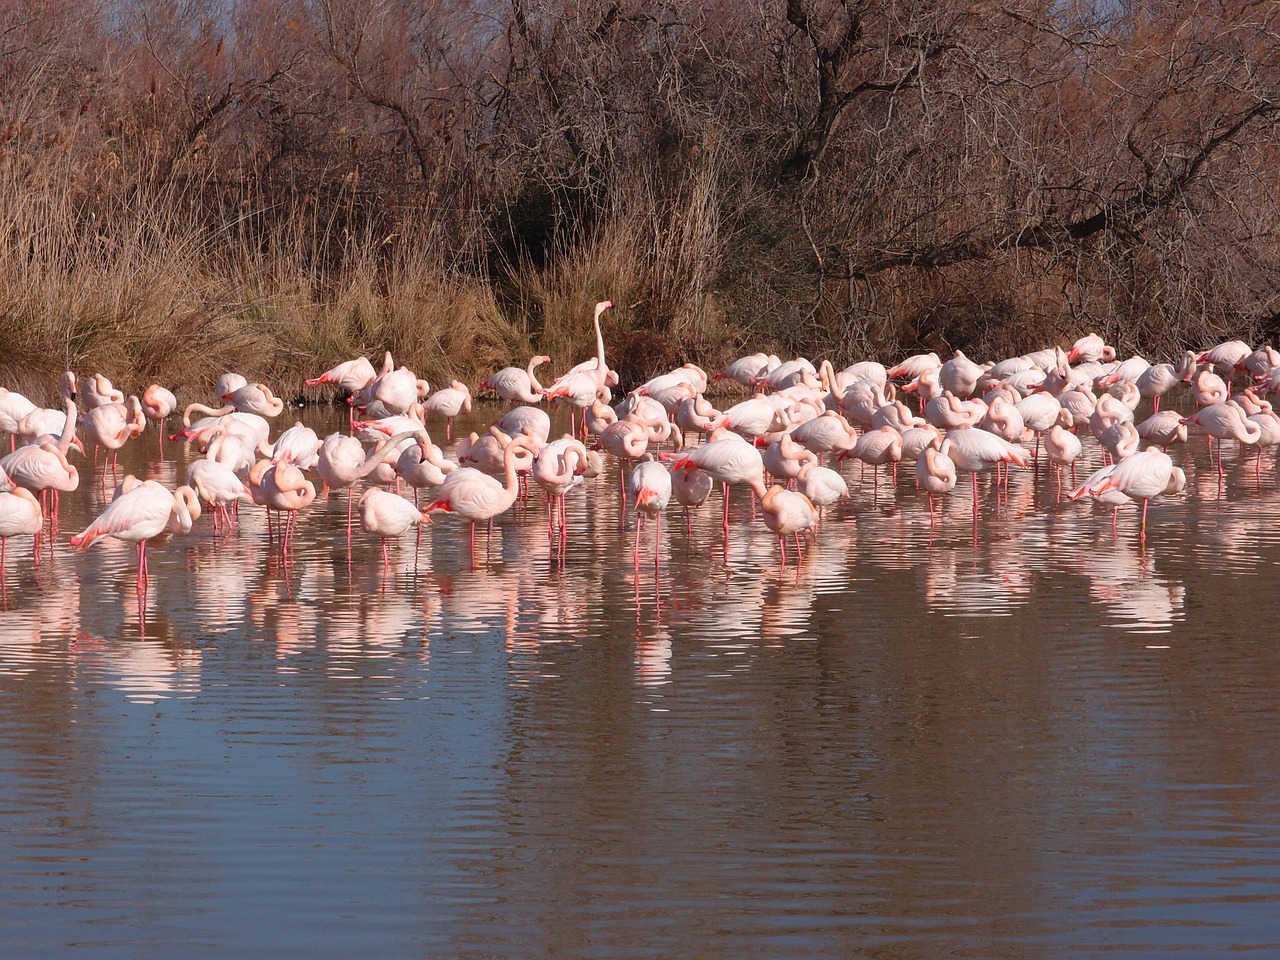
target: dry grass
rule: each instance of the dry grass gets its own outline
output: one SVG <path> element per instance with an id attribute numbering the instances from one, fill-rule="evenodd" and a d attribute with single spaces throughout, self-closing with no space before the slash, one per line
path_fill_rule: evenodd
<path id="1" fill-rule="evenodd" d="M 504 318 L 487 283 L 444 266 L 438 244 L 394 238 L 344 237 L 337 267 L 320 269 L 313 254 L 317 239 L 300 218 L 281 218 L 282 228 L 264 240 L 239 233 L 235 224 L 215 230 L 199 223 L 171 198 L 136 196 L 131 206 L 116 202 L 98 205 L 125 211 L 109 222 L 85 215 L 70 176 L 37 183 L 11 176 L 0 180 L 0 300 L 8 306 L 0 317 L 0 382 L 46 397 L 61 369 L 107 372 L 124 390 L 139 390 L 154 379 L 182 389 L 202 388 L 227 369 L 274 383 L 300 385 L 303 378 L 360 353 L 377 356 L 385 349 L 427 378 L 472 377 L 530 351 L 521 327 Z"/>

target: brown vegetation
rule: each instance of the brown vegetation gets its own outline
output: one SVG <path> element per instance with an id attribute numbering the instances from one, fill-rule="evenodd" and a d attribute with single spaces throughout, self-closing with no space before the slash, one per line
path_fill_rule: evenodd
<path id="1" fill-rule="evenodd" d="M 619 305 L 610 331 L 616 359 L 633 375 L 689 356 L 714 365 L 743 343 L 814 354 L 893 356 L 921 347 L 992 352 L 1068 339 L 1088 326 L 1129 348 L 1168 353 L 1179 343 L 1273 336 L 1280 325 L 1280 170 L 1276 150 L 1280 87 L 1280 11 L 1273 2 L 1078 3 L 836 0 L 645 0 L 319 0 L 130 0 L 20 0 L 0 10 L 0 377 L 44 376 L 66 364 L 106 370 L 123 382 L 205 379 L 228 367 L 256 376 L 292 377 L 383 346 L 426 375 L 473 375 L 538 350 L 566 360 L 589 352 L 589 304 L 606 296 Z"/>

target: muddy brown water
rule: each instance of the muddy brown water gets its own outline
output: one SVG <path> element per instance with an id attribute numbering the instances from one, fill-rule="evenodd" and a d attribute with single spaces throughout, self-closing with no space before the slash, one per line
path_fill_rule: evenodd
<path id="1" fill-rule="evenodd" d="M 551 563 L 540 496 L 501 519 L 471 567 L 465 527 L 449 518 L 395 546 L 385 571 L 377 543 L 358 531 L 347 562 L 342 498 L 321 501 L 301 518 L 291 562 L 268 550 L 263 517 L 244 509 L 238 532 L 216 538 L 208 518 L 152 555 L 152 584 L 140 623 L 131 547 L 107 542 L 77 556 L 65 544 L 106 502 L 94 476 L 63 502 L 62 543 L 33 573 L 24 540 L 11 543 L 0 632 L 0 953 L 16 957 L 945 957 L 1213 956 L 1236 950 L 1280 953 L 1280 651 L 1280 475 L 1269 453 L 1260 472 L 1227 445 L 1228 479 L 1220 491 L 1202 440 L 1178 452 L 1191 480 L 1187 495 L 1152 504 L 1148 545 L 1139 547 L 1132 506 L 1112 533 L 1109 510 L 1058 501 L 1045 477 L 1016 472 L 999 505 L 987 478 L 977 527 L 964 481 L 935 528 L 906 471 L 872 503 L 870 475 L 830 516 L 805 562 L 781 569 L 775 540 L 739 501 L 726 548 L 714 499 L 687 529 L 674 509 L 664 527 L 660 571 L 631 565 L 631 520 L 621 521 L 615 470 L 569 498 L 570 541 L 563 566 Z M 171 444 L 160 461 L 152 429 L 123 453 L 127 471 L 179 483 L 189 454 Z M 337 421 L 320 409 L 305 416 L 324 432 Z"/>

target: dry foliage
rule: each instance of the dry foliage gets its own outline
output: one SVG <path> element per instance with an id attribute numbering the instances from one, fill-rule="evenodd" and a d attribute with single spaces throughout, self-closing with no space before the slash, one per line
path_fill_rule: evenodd
<path id="1" fill-rule="evenodd" d="M 590 304 L 609 297 L 611 357 L 633 376 L 691 357 L 714 365 L 745 344 L 820 354 L 894 356 L 917 347 L 999 353 L 1098 329 L 1127 349 L 1169 353 L 1185 342 L 1273 337 L 1280 326 L 1280 163 L 1280 9 L 1273 3 L 983 4 L 953 0 L 779 0 L 736 2 L 510 0 L 509 4 L 363 0 L 143 0 L 127 4 L 65 0 L 55 5 L 11 4 L 0 9 L 0 370 L 6 382 L 41 379 L 65 365 L 104 370 L 131 387 L 155 378 L 191 385 L 225 370 L 295 381 L 342 358 L 387 349 L 429 378 L 473 375 L 541 350 L 568 361 L 590 350 Z"/>

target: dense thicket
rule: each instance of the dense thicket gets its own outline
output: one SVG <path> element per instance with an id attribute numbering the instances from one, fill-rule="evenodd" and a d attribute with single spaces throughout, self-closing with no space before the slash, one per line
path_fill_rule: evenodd
<path id="1" fill-rule="evenodd" d="M 616 361 L 637 374 L 687 355 L 714 363 L 741 344 L 843 356 L 965 347 L 979 354 L 1067 338 L 1093 327 L 1122 346 L 1160 352 L 1233 334 L 1257 341 L 1280 326 L 1279 4 L 1267 2 L 960 2 L 956 0 L 203 0 L 16 0 L 0 8 L 0 370 L 32 373 L 71 363 L 109 368 L 121 378 L 205 376 L 229 365 L 262 375 L 292 373 L 386 345 L 424 373 L 471 372 L 537 348 L 559 355 L 587 342 L 590 303 L 608 296 L 619 305 L 611 331 Z"/>

